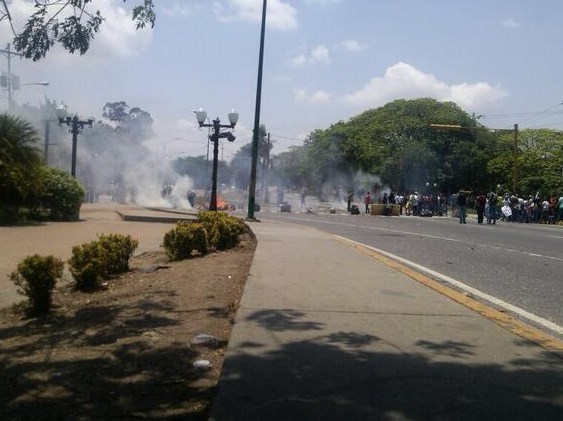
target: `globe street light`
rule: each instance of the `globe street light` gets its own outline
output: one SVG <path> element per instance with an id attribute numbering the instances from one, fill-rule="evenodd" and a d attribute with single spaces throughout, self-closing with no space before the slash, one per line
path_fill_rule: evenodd
<path id="1" fill-rule="evenodd" d="M 92 119 L 84 120 L 80 120 L 76 114 L 72 117 L 66 115 L 66 106 L 60 105 L 62 106 L 57 107 L 57 115 L 59 123 L 59 126 L 63 126 L 65 124 L 70 127 L 69 131 L 72 135 L 72 153 L 71 174 L 74 179 L 76 176 L 76 166 L 77 148 L 78 134 L 82 133 L 82 131 L 86 125 L 91 128 L 94 120 Z"/>
<path id="2" fill-rule="evenodd" d="M 208 127 L 213 129 L 213 133 L 209 134 L 209 139 L 213 144 L 213 160 L 212 183 L 212 187 L 209 208 L 212 211 L 217 211 L 217 180 L 219 144 L 219 138 L 227 138 L 228 142 L 233 142 L 235 140 L 235 136 L 229 131 L 221 132 L 221 128 L 229 128 L 234 129 L 239 117 L 238 113 L 233 110 L 228 114 L 229 125 L 222 125 L 219 118 L 217 118 L 210 123 L 205 123 L 207 116 L 207 112 L 201 108 L 195 112 L 194 110 L 199 127 Z"/>

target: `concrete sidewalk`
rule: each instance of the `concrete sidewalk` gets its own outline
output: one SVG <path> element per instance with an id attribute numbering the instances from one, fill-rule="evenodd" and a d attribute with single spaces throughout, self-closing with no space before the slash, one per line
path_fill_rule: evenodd
<path id="1" fill-rule="evenodd" d="M 563 360 L 531 342 L 513 334 L 474 312 L 327 234 L 295 225 L 261 221 L 252 225 L 259 243 L 229 345 L 218 393 L 211 415 L 212 420 L 406 420 L 418 419 L 447 420 L 563 420 Z"/>

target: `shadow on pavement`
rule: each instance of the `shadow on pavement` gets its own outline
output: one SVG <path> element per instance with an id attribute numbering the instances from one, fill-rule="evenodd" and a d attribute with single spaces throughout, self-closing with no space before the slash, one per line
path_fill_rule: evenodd
<path id="1" fill-rule="evenodd" d="M 457 341 L 443 341 L 419 340 L 410 352 L 395 349 L 379 337 L 362 333 L 341 331 L 317 336 L 319 324 L 307 322 L 299 311 L 267 311 L 254 312 L 247 317 L 266 327 L 266 335 L 286 335 L 275 349 L 269 348 L 257 340 L 241 343 L 227 360 L 219 387 L 220 391 L 212 412 L 212 420 L 417 420 L 421 419 L 438 420 L 563 420 L 563 373 L 561 360 L 554 355 L 546 352 L 533 359 L 515 359 L 504 365 L 486 363 L 478 364 L 472 356 L 478 352 L 473 344 Z M 309 329 L 314 336 L 309 339 L 287 340 L 288 336 L 301 329 Z M 525 348 L 530 344 L 515 338 L 515 346 Z"/>

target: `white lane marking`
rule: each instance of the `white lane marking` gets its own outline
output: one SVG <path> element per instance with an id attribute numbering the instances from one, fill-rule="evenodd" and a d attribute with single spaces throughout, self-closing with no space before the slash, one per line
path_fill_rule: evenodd
<path id="1" fill-rule="evenodd" d="M 464 242 L 461 240 L 456 238 L 452 238 L 433 235 L 413 232 L 400 230 L 377 227 L 362 225 L 361 227 L 372 230 L 381 231 L 400 234 L 403 235 L 409 235 L 441 240 L 455 242 Z M 359 227 L 357 224 L 345 223 L 340 222 L 319 220 L 315 220 L 314 223 L 321 223 L 329 225 L 337 225 L 349 227 Z M 303 219 L 290 217 L 286 219 L 291 219 L 303 222 Z"/>
<path id="2" fill-rule="evenodd" d="M 353 244 L 375 251 L 375 252 L 404 264 L 420 272 L 424 273 L 456 287 L 473 295 L 481 298 L 495 305 L 518 315 L 523 318 L 536 323 L 559 334 L 563 334 L 563 327 L 556 324 L 548 320 L 528 312 L 522 309 L 461 282 L 426 267 L 393 254 L 349 239 L 338 235 L 333 236 Z"/>
<path id="3" fill-rule="evenodd" d="M 363 225 L 360 227 L 367 229 L 395 233 L 404 235 L 408 235 L 440 240 L 461 243 L 466 243 L 463 240 L 455 238 L 451 238 L 413 232 L 377 227 Z M 537 254 L 520 250 L 500 247 L 487 244 L 475 243 L 476 246 L 509 252 L 522 254 L 527 256 L 544 258 L 549 260 L 553 260 L 563 262 L 563 258 L 553 256 Z M 321 223 L 329 225 L 336 225 L 352 227 L 359 227 L 355 224 L 331 221 L 315 220 L 314 223 Z M 292 219 L 298 221 L 303 221 L 303 219 L 290 217 L 286 219 Z"/>

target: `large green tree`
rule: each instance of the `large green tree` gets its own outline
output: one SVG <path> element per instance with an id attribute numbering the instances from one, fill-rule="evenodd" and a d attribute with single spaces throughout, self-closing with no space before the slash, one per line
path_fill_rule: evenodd
<path id="1" fill-rule="evenodd" d="M 327 129 L 313 132 L 303 149 L 309 182 L 320 188 L 331 182 L 336 189 L 346 177 L 351 178 L 359 172 L 380 176 L 382 183 L 397 191 L 424 190 L 427 185 L 445 193 L 451 193 L 463 188 L 486 190 L 493 183 L 486 171 L 487 161 L 495 149 L 496 138 L 487 131 L 476 119 L 451 102 L 441 102 L 427 97 L 413 100 L 396 100 L 376 109 L 369 110 L 345 122 L 339 122 Z"/>
<path id="2" fill-rule="evenodd" d="M 27 20 L 21 32 L 16 32 L 10 21 L 14 37 L 14 48 L 25 57 L 36 61 L 46 56 L 50 48 L 57 44 L 71 53 L 85 54 L 89 48 L 105 19 L 95 5 L 95 0 L 44 0 L 35 2 L 35 11 Z M 136 24 L 137 29 L 143 28 L 147 26 L 153 27 L 156 19 L 153 0 L 132 0 L 133 5 L 131 12 L 132 19 Z M 11 20 L 10 6 L 8 2 L 2 1 L 0 5 L 0 20 Z M 126 0 L 121 0 L 124 4 Z"/>
<path id="3" fill-rule="evenodd" d="M 517 192 L 524 194 L 531 194 L 539 192 L 542 197 L 546 197 L 552 194 L 560 195 L 563 190 L 563 132 L 554 130 L 544 129 L 526 129 L 519 132 L 517 140 Z"/>

